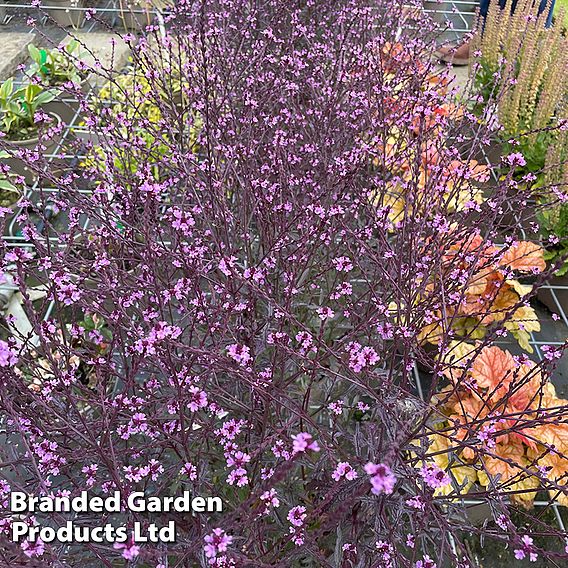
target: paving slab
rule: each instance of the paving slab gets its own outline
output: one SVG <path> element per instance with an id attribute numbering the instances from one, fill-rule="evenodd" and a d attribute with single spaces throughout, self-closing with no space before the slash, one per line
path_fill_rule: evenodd
<path id="1" fill-rule="evenodd" d="M 469 78 L 469 66 L 464 66 L 460 67 L 452 67 L 452 74 L 454 75 L 456 84 L 460 90 L 464 90 L 468 84 Z"/>
<path id="2" fill-rule="evenodd" d="M 469 66 L 464 66 L 454 67 L 456 66 L 449 68 L 450 75 L 453 76 L 454 86 L 457 86 L 460 92 L 464 92 L 468 86 L 469 78 Z M 440 72 L 448 68 L 444 65 L 436 64 L 436 71 Z"/>
<path id="3" fill-rule="evenodd" d="M 72 38 L 77 39 L 84 47 L 85 54 L 82 58 L 87 65 L 96 69 L 95 65 L 98 61 L 103 68 L 115 71 L 120 71 L 128 62 L 130 51 L 129 46 L 116 34 L 104 32 L 74 32 L 69 36 L 68 41 Z M 106 81 L 100 77 L 94 82 L 99 83 L 103 83 Z"/>
<path id="4" fill-rule="evenodd" d="M 34 34 L 30 33 L 10 32 L 0 31 L 0 38 L 1 51 L 0 60 L 0 80 L 5 80 L 15 73 L 17 68 L 28 56 L 27 46 L 34 41 Z"/>

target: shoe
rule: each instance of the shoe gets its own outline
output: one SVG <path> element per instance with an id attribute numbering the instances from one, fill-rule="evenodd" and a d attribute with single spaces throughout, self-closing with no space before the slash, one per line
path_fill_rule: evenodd
<path id="1" fill-rule="evenodd" d="M 470 54 L 469 43 L 466 42 L 459 45 L 448 45 L 442 46 L 433 54 L 443 63 L 448 63 L 454 66 L 467 66 L 469 63 Z"/>

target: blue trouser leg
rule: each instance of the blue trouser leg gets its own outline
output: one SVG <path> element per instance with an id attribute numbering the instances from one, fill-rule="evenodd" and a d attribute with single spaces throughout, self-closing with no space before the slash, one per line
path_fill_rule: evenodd
<path id="1" fill-rule="evenodd" d="M 545 24 L 546 27 L 550 27 L 552 23 L 552 19 L 555 2 L 555 0 L 541 0 L 539 6 L 538 13 L 539 15 L 546 10 L 548 5 L 549 12 Z M 487 16 L 490 0 L 480 0 L 480 13 L 483 18 Z M 511 7 L 513 12 L 515 8 L 518 0 L 512 0 Z M 507 0 L 499 0 L 499 5 L 504 8 Z"/>

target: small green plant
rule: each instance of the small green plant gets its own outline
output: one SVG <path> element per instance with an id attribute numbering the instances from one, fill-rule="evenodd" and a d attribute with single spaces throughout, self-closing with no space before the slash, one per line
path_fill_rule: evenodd
<path id="1" fill-rule="evenodd" d="M 70 81 L 77 84 L 81 83 L 85 78 L 85 74 L 79 70 L 74 61 L 74 57 L 80 56 L 80 43 L 76 40 L 70 40 L 62 49 L 49 49 L 39 48 L 32 44 L 28 46 L 29 55 L 33 61 L 30 71 L 31 75 L 36 75 L 40 77 L 45 85 L 52 87 L 60 86 Z"/>
<path id="2" fill-rule="evenodd" d="M 0 127 L 8 140 L 22 140 L 34 138 L 40 125 L 34 121 L 36 113 L 42 106 L 54 99 L 56 95 L 55 91 L 45 89 L 38 85 L 29 84 L 15 90 L 12 77 L 0 85 Z"/>
<path id="3" fill-rule="evenodd" d="M 154 100 L 148 96 L 150 91 L 148 82 L 144 77 L 130 72 L 119 75 L 115 80 L 104 85 L 100 90 L 94 104 L 103 107 L 107 107 L 110 111 L 109 117 L 112 121 L 118 116 L 123 116 L 136 127 L 136 134 L 141 144 L 139 152 L 135 159 L 126 156 L 119 147 L 96 147 L 92 159 L 87 159 L 87 164 L 93 165 L 96 163 L 104 171 L 106 167 L 106 160 L 111 159 L 118 170 L 134 174 L 138 171 L 140 163 L 145 163 L 149 165 L 156 180 L 160 177 L 160 164 L 168 148 L 159 135 L 162 115 Z M 127 128 L 122 126 L 121 131 L 127 136 Z"/>
<path id="4" fill-rule="evenodd" d="M 78 323 L 79 327 L 83 329 L 83 340 L 88 343 L 94 345 L 97 353 L 105 353 L 113 339 L 113 335 L 105 320 L 95 314 L 85 314 L 84 319 Z"/>
<path id="5" fill-rule="evenodd" d="M 118 116 L 127 121 L 134 130 L 138 142 L 137 151 L 125 154 L 119 145 L 111 147 L 104 145 L 95 147 L 92 152 L 83 163 L 84 166 L 95 167 L 101 172 L 108 171 L 107 162 L 112 161 L 113 167 L 120 171 L 130 174 L 134 179 L 142 163 L 148 168 L 154 180 L 158 182 L 163 179 L 164 158 L 167 154 L 170 134 L 162 132 L 161 127 L 164 117 L 159 97 L 153 96 L 148 78 L 128 68 L 125 73 L 120 74 L 113 80 L 102 86 L 93 102 L 94 108 L 106 108 L 109 112 L 104 119 L 118 122 Z M 198 150 L 197 139 L 202 126 L 202 120 L 199 115 L 188 110 L 183 116 L 189 130 L 189 141 L 194 151 Z M 125 139 L 132 134 L 128 126 L 122 126 L 117 129 Z M 181 82 L 179 90 L 173 90 L 181 96 Z"/>

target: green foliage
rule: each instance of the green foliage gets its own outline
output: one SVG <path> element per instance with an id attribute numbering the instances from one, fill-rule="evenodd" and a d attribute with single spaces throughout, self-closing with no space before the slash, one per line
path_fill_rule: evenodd
<path id="1" fill-rule="evenodd" d="M 496 70 L 486 59 L 480 59 L 473 78 L 473 85 L 476 93 L 482 97 L 483 103 L 476 103 L 475 109 L 478 115 L 482 114 L 486 103 L 494 96 L 497 91 L 499 86 L 496 77 Z"/>
<path id="2" fill-rule="evenodd" d="M 132 73 L 120 74 L 116 79 L 102 87 L 95 102 L 96 106 L 110 108 L 110 117 L 123 116 L 121 129 L 125 138 L 131 136 L 132 132 L 125 124 L 132 124 L 136 135 L 143 144 L 137 148 L 136 153 L 123 151 L 119 146 L 109 147 L 100 146 L 94 149 L 93 155 L 87 159 L 86 165 L 98 167 L 102 171 L 106 171 L 106 161 L 112 159 L 115 170 L 135 174 L 142 163 L 150 165 L 155 181 L 159 181 L 159 163 L 168 150 L 167 144 L 156 134 L 160 132 L 161 111 L 149 95 L 150 87 L 146 78 Z"/>
<path id="3" fill-rule="evenodd" d="M 116 171 L 137 174 L 141 163 L 150 167 L 154 181 L 160 181 L 163 159 L 169 151 L 168 135 L 164 133 L 161 127 L 163 117 L 159 102 L 146 77 L 129 69 L 101 88 L 93 104 L 100 108 L 107 107 L 110 111 L 109 120 L 120 115 L 121 121 L 112 121 L 118 124 L 122 135 L 125 139 L 135 135 L 141 143 L 135 150 L 130 146 L 127 153 L 119 146 L 97 146 L 83 165 L 97 168 L 101 173 L 107 170 L 106 163 L 111 160 Z M 195 143 L 202 124 L 200 117 L 189 112 L 184 114 L 185 123 L 190 125 L 190 141 L 195 150 Z M 180 85 L 179 90 L 173 89 L 174 96 L 182 90 Z M 164 92 L 164 100 L 167 98 Z"/>
<path id="4" fill-rule="evenodd" d="M 30 73 L 39 76 L 44 84 L 51 87 L 60 86 L 70 81 L 77 84 L 81 83 L 85 76 L 77 67 L 72 58 L 80 56 L 80 44 L 75 40 L 70 40 L 64 47 L 62 52 L 58 49 L 49 49 L 39 48 L 31 44 L 28 47 L 29 54 L 33 62 L 30 68 Z"/>
<path id="5" fill-rule="evenodd" d="M 565 258 L 568 254 L 568 204 L 562 204 L 554 207 L 550 206 L 544 208 L 538 213 L 538 218 L 541 229 L 545 237 L 555 236 L 560 240 L 555 246 L 548 246 L 544 256 L 547 261 L 556 262 L 561 259 Z M 568 262 L 564 262 L 563 266 L 556 272 L 557 276 L 562 276 L 568 273 Z"/>
<path id="6" fill-rule="evenodd" d="M 86 314 L 83 320 L 77 324 L 84 329 L 84 337 L 86 341 L 90 341 L 90 333 L 96 331 L 102 337 L 103 341 L 98 343 L 97 348 L 101 353 L 106 352 L 108 346 L 112 341 L 113 335 L 105 320 L 95 314 Z"/>
<path id="7" fill-rule="evenodd" d="M 535 189 L 542 186 L 545 182 L 543 170 L 546 164 L 548 151 L 551 145 L 557 143 L 555 131 L 550 130 L 541 132 L 530 138 L 522 134 L 515 136 L 511 136 L 507 141 L 503 143 L 504 155 L 515 152 L 521 152 L 526 162 L 525 166 L 516 166 L 514 173 L 514 178 L 520 180 L 527 174 L 533 174 L 537 176 L 537 181 L 531 186 Z M 514 143 L 508 142 L 513 139 Z"/>
<path id="8" fill-rule="evenodd" d="M 0 87 L 0 127 L 9 140 L 22 140 L 33 137 L 37 131 L 38 125 L 34 119 L 36 113 L 41 107 L 55 98 L 56 94 L 53 90 L 46 90 L 39 85 L 31 84 L 25 85 L 14 91 L 13 79 L 9 78 Z"/>

